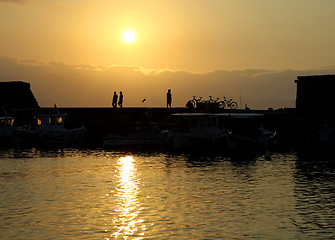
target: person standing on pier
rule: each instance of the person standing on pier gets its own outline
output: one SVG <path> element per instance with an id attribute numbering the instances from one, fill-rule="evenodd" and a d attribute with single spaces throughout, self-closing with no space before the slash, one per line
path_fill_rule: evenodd
<path id="1" fill-rule="evenodd" d="M 122 91 L 120 91 L 119 100 L 118 104 L 120 107 L 121 109 L 123 105 L 123 96 Z"/>
<path id="2" fill-rule="evenodd" d="M 167 96 L 167 108 L 171 108 L 172 98 L 171 89 L 168 89 Z"/>
<path id="3" fill-rule="evenodd" d="M 115 108 L 117 108 L 117 104 L 118 96 L 115 91 L 114 93 L 112 103 L 112 107 Z"/>

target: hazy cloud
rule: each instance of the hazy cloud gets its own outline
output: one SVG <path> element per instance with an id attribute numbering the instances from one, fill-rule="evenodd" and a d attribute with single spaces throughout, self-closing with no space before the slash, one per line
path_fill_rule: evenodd
<path id="1" fill-rule="evenodd" d="M 179 72 L 155 70 L 147 70 L 132 66 L 109 66 L 73 65 L 57 62 L 51 62 L 47 64 L 42 64 L 32 60 L 22 61 L 6 57 L 0 57 L 0 81 L 6 81 L 19 80 L 31 83 L 31 88 L 37 100 L 41 106 L 51 106 L 55 103 L 62 107 L 79 106 L 110 106 L 113 91 L 123 91 L 125 98 L 125 106 L 142 106 L 141 99 L 146 98 L 145 106 L 151 107 L 156 106 L 164 107 L 166 103 L 166 92 L 168 88 L 172 88 L 173 100 L 173 106 L 185 106 L 186 102 L 194 96 L 206 98 L 210 95 L 215 98 L 224 96 L 234 99 L 244 107 L 245 103 L 252 109 L 282 108 L 295 106 L 296 88 L 294 81 L 299 75 L 314 75 L 331 74 L 335 73 L 335 67 L 331 67 L 301 71 L 292 70 L 280 71 L 261 69 L 253 69 L 237 71 L 225 71 L 221 70 L 205 73 Z"/>
<path id="2" fill-rule="evenodd" d="M 18 3 L 23 3 L 27 1 L 28 0 L 0 0 L 0 2 L 5 2 Z"/>

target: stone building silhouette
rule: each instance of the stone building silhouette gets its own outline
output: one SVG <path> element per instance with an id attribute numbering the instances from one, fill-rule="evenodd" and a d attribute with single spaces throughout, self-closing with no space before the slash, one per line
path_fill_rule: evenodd
<path id="1" fill-rule="evenodd" d="M 313 76 L 298 76 L 295 82 L 297 84 L 296 103 L 296 107 L 297 111 L 302 112 L 308 112 L 330 114 L 334 115 L 335 99 L 335 75 L 315 75 Z"/>
<path id="2" fill-rule="evenodd" d="M 28 83 L 20 81 L 11 81 L 9 82 L 0 82 L 0 109 L 2 105 L 8 112 L 9 112 L 15 109 L 39 108 L 39 105 L 32 92 L 30 88 L 30 83 Z"/>

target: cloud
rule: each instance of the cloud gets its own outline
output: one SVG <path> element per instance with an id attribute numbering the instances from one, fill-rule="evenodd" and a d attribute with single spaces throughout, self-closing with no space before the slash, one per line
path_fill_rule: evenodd
<path id="1" fill-rule="evenodd" d="M 277 71 L 262 69 L 254 69 L 235 71 L 228 71 L 220 70 L 204 73 L 194 73 L 190 72 L 153 69 L 149 70 L 134 66 L 103 66 L 81 65 L 70 65 L 59 62 L 52 62 L 45 64 L 32 60 L 22 61 L 6 57 L 0 57 L 0 81 L 20 80 L 31 83 L 31 88 L 40 106 L 51 106 L 55 103 L 62 107 L 78 106 L 79 107 L 110 106 L 113 91 L 123 91 L 125 106 L 132 106 L 136 107 L 143 106 L 141 102 L 143 98 L 148 99 L 145 103 L 147 107 L 164 107 L 166 103 L 166 91 L 171 87 L 173 96 L 173 106 L 185 106 L 186 102 L 194 96 L 201 96 L 206 99 L 210 96 L 222 98 L 226 97 L 235 99 L 243 108 L 246 103 L 251 109 L 258 109 L 295 107 L 296 87 L 294 80 L 301 75 L 314 75 L 331 74 L 335 73 L 335 67 L 328 67 L 303 71 L 293 70 Z"/>
<path id="2" fill-rule="evenodd" d="M 0 2 L 6 2 L 17 3 L 18 4 L 26 2 L 28 0 L 0 0 Z"/>

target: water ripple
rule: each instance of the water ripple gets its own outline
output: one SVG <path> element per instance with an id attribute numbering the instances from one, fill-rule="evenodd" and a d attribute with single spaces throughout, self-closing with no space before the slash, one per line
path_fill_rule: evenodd
<path id="1" fill-rule="evenodd" d="M 335 186 L 335 170 L 331 160 L 318 157 L 307 157 L 298 153 L 275 153 L 270 156 L 260 155 L 238 160 L 225 156 L 200 156 L 183 154 L 157 153 L 139 153 L 108 151 L 100 149 L 66 149 L 44 150 L 35 149 L 19 150 L 0 150 L 0 220 L 2 227 L 0 231 L 0 239 L 170 239 L 332 239 L 335 235 L 335 202 L 334 198 Z"/>

